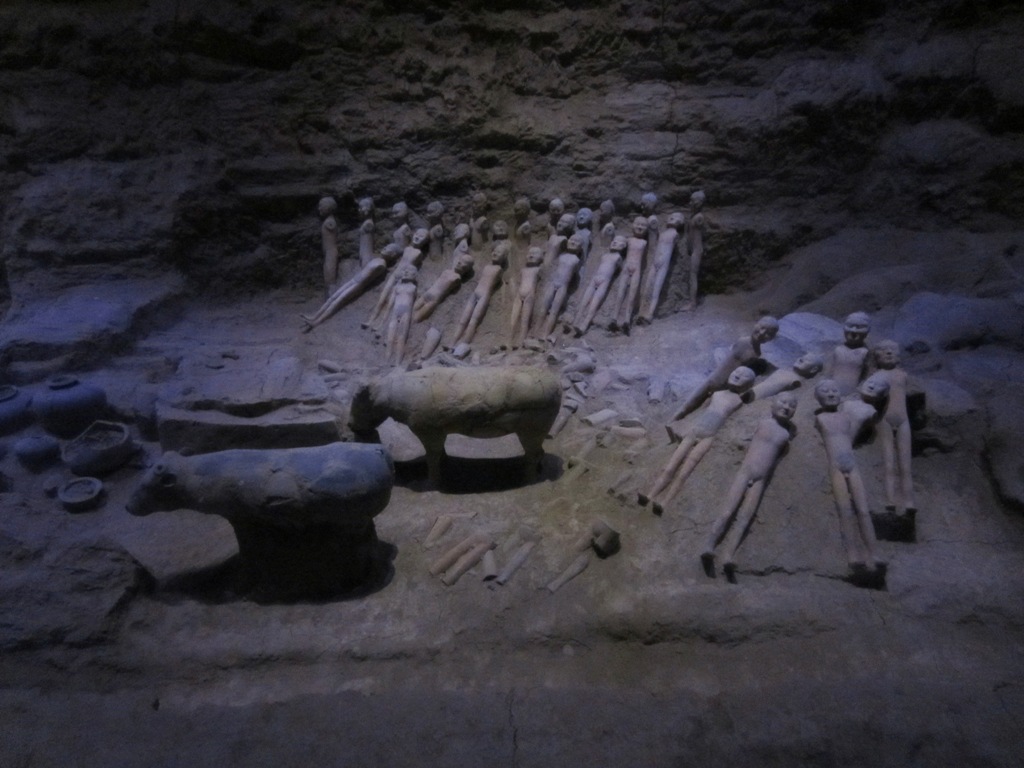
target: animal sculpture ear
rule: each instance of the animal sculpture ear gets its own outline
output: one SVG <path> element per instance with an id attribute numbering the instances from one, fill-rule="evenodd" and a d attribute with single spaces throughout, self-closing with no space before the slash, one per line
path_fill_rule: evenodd
<path id="1" fill-rule="evenodd" d="M 159 464 L 154 468 L 158 477 L 158 481 L 161 487 L 171 487 L 175 486 L 177 482 L 177 478 L 176 474 L 170 471 L 165 464 Z"/>

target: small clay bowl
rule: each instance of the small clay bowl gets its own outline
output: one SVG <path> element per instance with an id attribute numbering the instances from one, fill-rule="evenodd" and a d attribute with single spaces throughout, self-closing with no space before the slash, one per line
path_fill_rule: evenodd
<path id="1" fill-rule="evenodd" d="M 69 512 L 78 512 L 90 510 L 99 505 L 103 491 L 103 483 L 99 479 L 91 477 L 79 477 L 64 483 L 59 489 L 57 495 L 60 501 Z"/>

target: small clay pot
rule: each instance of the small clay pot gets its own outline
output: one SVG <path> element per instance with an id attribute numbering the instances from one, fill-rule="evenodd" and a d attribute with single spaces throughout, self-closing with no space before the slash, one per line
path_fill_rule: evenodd
<path id="1" fill-rule="evenodd" d="M 34 471 L 42 469 L 51 465 L 58 459 L 60 450 L 59 442 L 50 436 L 30 436 L 18 439 L 14 444 L 13 448 L 15 455 L 20 463 L 27 468 Z"/>
<path id="2" fill-rule="evenodd" d="M 34 409 L 44 428 L 52 434 L 67 438 L 74 437 L 103 415 L 107 405 L 106 393 L 97 386 L 83 382 L 74 376 L 60 375 L 50 379 L 45 390 L 34 398 Z"/>
<path id="3" fill-rule="evenodd" d="M 32 416 L 30 408 L 32 400 L 32 395 L 12 385 L 0 385 L 0 434 L 7 434 L 17 431 L 31 422 Z"/>
<path id="4" fill-rule="evenodd" d="M 100 503 L 103 491 L 103 483 L 99 479 L 90 477 L 81 477 L 66 482 L 59 489 L 57 495 L 64 507 L 70 512 L 80 512 L 95 508 Z"/>
<path id="5" fill-rule="evenodd" d="M 62 451 L 62 458 L 74 474 L 84 476 L 106 475 L 125 464 L 135 451 L 135 445 L 126 426 L 120 423 L 99 420 L 93 423 L 75 438 L 65 445 Z"/>

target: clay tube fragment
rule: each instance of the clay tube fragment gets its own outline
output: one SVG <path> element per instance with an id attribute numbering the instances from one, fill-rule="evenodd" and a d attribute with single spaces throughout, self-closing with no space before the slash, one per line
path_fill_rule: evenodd
<path id="1" fill-rule="evenodd" d="M 454 585 L 463 574 L 478 563 L 489 550 L 493 549 L 496 545 L 494 541 L 483 539 L 477 539 L 477 543 L 467 552 L 460 557 L 451 567 L 447 569 L 442 578 L 442 582 L 447 586 Z"/>
<path id="2" fill-rule="evenodd" d="M 525 562 L 536 545 L 537 541 L 526 541 L 515 552 L 498 575 L 495 581 L 500 585 L 505 585 Z"/>
<path id="3" fill-rule="evenodd" d="M 451 528 L 453 523 L 453 518 L 449 515 L 439 515 L 435 521 L 423 543 L 424 549 L 428 549 L 434 546 Z"/>
<path id="4" fill-rule="evenodd" d="M 587 551 L 582 553 L 555 579 L 547 585 L 548 592 L 555 593 L 563 586 L 581 573 L 588 567 L 592 555 Z"/>
<path id="5" fill-rule="evenodd" d="M 481 542 L 481 538 L 475 534 L 468 537 L 448 550 L 443 554 L 430 566 L 429 571 L 431 575 L 438 576 L 446 571 L 461 557 L 472 549 L 473 547 Z"/>

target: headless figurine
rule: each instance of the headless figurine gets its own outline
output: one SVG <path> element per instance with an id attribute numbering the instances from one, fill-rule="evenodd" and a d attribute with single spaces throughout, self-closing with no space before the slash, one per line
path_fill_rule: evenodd
<path id="1" fill-rule="evenodd" d="M 410 265 L 395 270 L 398 274 L 398 282 L 394 290 L 394 299 L 391 306 L 387 324 L 386 339 L 386 351 L 388 363 L 392 365 L 400 365 L 403 359 L 411 325 L 412 312 L 416 297 L 417 285 L 417 269 Z"/>
<path id="2" fill-rule="evenodd" d="M 359 231 L 359 257 L 361 266 L 365 267 L 374 257 L 375 211 L 373 198 L 365 197 L 358 201 L 359 216 L 362 221 Z"/>
<path id="3" fill-rule="evenodd" d="M 410 213 L 409 208 L 405 202 L 398 202 L 393 205 L 392 210 L 392 219 L 397 225 L 393 233 L 393 242 L 404 250 L 410 244 L 413 233 L 412 225 L 409 223 Z"/>
<path id="4" fill-rule="evenodd" d="M 884 340 L 875 346 L 873 354 L 877 370 L 872 376 L 885 379 L 889 389 L 888 399 L 881 419 L 876 428 L 880 435 L 885 469 L 885 491 L 888 510 L 916 514 L 916 505 L 911 468 L 912 436 L 906 401 L 907 395 L 907 374 L 900 366 L 900 352 L 898 343 L 891 340 Z"/>
<path id="5" fill-rule="evenodd" d="M 429 237 L 428 257 L 431 261 L 436 262 L 442 260 L 445 234 L 443 219 L 445 210 L 443 204 L 438 201 L 430 202 L 426 209 Z"/>
<path id="6" fill-rule="evenodd" d="M 588 330 L 608 293 L 610 287 L 623 262 L 623 255 L 627 246 L 626 238 L 622 236 L 616 236 L 611 242 L 608 250 L 601 258 L 594 273 L 587 286 L 577 312 L 573 325 L 573 331 L 576 337 L 582 336 Z"/>
<path id="7" fill-rule="evenodd" d="M 685 250 L 689 258 L 689 268 L 688 283 L 689 293 L 688 300 L 683 307 L 684 312 L 695 309 L 698 299 L 698 279 L 700 266 L 704 251 L 704 242 L 705 220 L 702 208 L 706 198 L 703 190 L 697 190 L 690 196 L 690 214 L 685 226 Z"/>
<path id="8" fill-rule="evenodd" d="M 823 371 L 824 362 L 821 356 L 813 353 L 805 353 L 793 363 L 792 368 L 787 370 L 781 369 L 775 371 L 762 381 L 755 384 L 747 394 L 746 401 L 750 402 L 769 398 L 779 393 L 796 389 L 802 386 L 803 381 L 813 378 Z"/>
<path id="9" fill-rule="evenodd" d="M 839 518 L 841 532 L 851 571 L 856 578 L 878 570 L 878 563 L 875 551 L 877 544 L 866 492 L 854 455 L 853 442 L 864 423 L 875 416 L 875 408 L 871 403 L 885 397 L 888 388 L 883 380 L 869 379 L 862 388 L 861 398 L 843 401 L 840 387 L 833 379 L 822 379 L 815 389 L 815 396 L 820 406 L 816 419 L 816 428 L 822 437 L 828 462 L 830 480 Z"/>
<path id="10" fill-rule="evenodd" d="M 337 289 L 312 316 L 300 315 L 305 324 L 303 332 L 308 332 L 326 320 L 336 312 L 356 299 L 364 293 L 384 275 L 388 268 L 398 260 L 401 252 L 396 244 L 390 243 L 382 249 L 380 257 L 373 259 L 356 274 Z"/>
<path id="11" fill-rule="evenodd" d="M 512 301 L 511 322 L 511 347 L 516 350 L 521 346 L 528 332 L 534 310 L 538 285 L 544 257 L 544 251 L 539 247 L 531 247 L 527 254 L 526 263 L 520 274 L 518 287 Z"/>
<path id="12" fill-rule="evenodd" d="M 744 401 L 742 395 L 749 390 L 755 379 L 754 371 L 741 365 L 731 372 L 727 381 L 727 388 L 713 393 L 706 407 L 698 415 L 690 431 L 682 440 L 656 478 L 648 493 L 638 493 L 638 502 L 643 505 L 652 500 L 655 514 L 661 514 L 666 504 L 676 497 L 686 481 L 709 450 L 718 431 L 728 418 L 740 408 Z"/>
<path id="13" fill-rule="evenodd" d="M 470 253 L 462 253 L 456 259 L 451 268 L 443 270 L 427 291 L 418 297 L 413 307 L 414 321 L 418 323 L 429 318 L 443 300 L 456 291 L 473 269 L 474 259 Z"/>
<path id="14" fill-rule="evenodd" d="M 870 331 L 870 318 L 865 312 L 854 312 L 847 316 L 844 323 L 844 344 L 836 346 L 825 372 L 826 377 L 832 379 L 838 384 L 841 394 L 845 396 L 854 392 L 867 373 L 868 350 L 864 343 Z"/>
<path id="15" fill-rule="evenodd" d="M 694 391 L 672 417 L 673 421 L 681 419 L 694 410 L 715 391 L 724 388 L 732 370 L 741 365 L 749 366 L 760 358 L 762 344 L 774 339 L 778 332 L 778 322 L 774 317 L 764 316 L 757 321 L 749 337 L 740 338 L 731 346 L 729 354 Z"/>
<path id="16" fill-rule="evenodd" d="M 644 269 L 648 240 L 647 242 L 648 220 L 643 217 L 635 217 L 632 227 L 632 237 L 628 238 L 626 252 L 613 311 L 613 320 L 609 327 L 613 330 L 620 330 L 628 335 Z"/>
<path id="17" fill-rule="evenodd" d="M 324 297 L 328 297 L 335 288 L 339 275 L 339 254 L 337 240 L 337 223 L 334 215 L 337 210 L 337 203 L 333 197 L 323 197 L 318 204 L 318 214 L 322 220 L 321 229 L 322 246 L 324 257 L 323 269 L 324 287 Z"/>
<path id="18" fill-rule="evenodd" d="M 794 394 L 784 391 L 772 400 L 771 415 L 759 422 L 743 460 L 728 491 L 720 513 L 707 537 L 701 557 L 707 575 L 714 575 L 714 550 L 728 527 L 723 544 L 723 571 L 731 581 L 736 569 L 734 557 L 741 540 L 753 519 L 772 471 L 795 434 L 792 418 L 797 408 L 797 400 Z"/>
<path id="19" fill-rule="evenodd" d="M 472 294 L 466 301 L 456 329 L 454 347 L 472 342 L 476 332 L 489 306 L 491 298 L 500 285 L 503 273 L 507 265 L 510 248 L 510 243 L 506 236 L 499 237 L 499 231 L 507 233 L 507 227 L 503 221 L 497 221 L 494 226 L 493 232 L 496 238 L 492 245 L 491 263 L 484 267 Z"/>
<path id="20" fill-rule="evenodd" d="M 383 286 L 378 301 L 366 322 L 362 323 L 364 328 L 371 327 L 378 331 L 390 315 L 394 290 L 399 278 L 399 272 L 403 267 L 412 266 L 418 270 L 422 263 L 425 256 L 425 248 L 429 235 L 427 229 L 419 229 L 414 233 L 409 245 L 404 248 L 399 262 Z"/>
<path id="21" fill-rule="evenodd" d="M 582 240 L 578 234 L 573 234 L 565 244 L 565 251 L 559 255 L 553 272 L 546 282 L 539 308 L 540 323 L 538 329 L 540 338 L 546 338 L 553 333 L 559 315 L 564 307 L 570 286 L 579 268 Z"/>
<path id="22" fill-rule="evenodd" d="M 665 227 L 658 236 L 650 269 L 644 286 L 642 306 L 637 321 L 637 325 L 647 325 L 653 320 L 671 265 L 672 259 L 675 254 L 680 232 L 684 225 L 684 216 L 677 212 L 669 216 Z"/>

